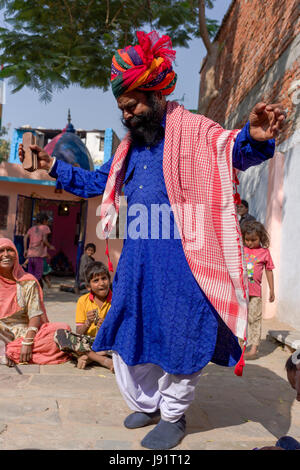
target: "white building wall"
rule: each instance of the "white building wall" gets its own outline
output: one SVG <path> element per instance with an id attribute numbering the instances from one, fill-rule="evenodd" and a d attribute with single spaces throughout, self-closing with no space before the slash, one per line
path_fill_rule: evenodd
<path id="1" fill-rule="evenodd" d="M 274 86 L 285 74 L 288 86 L 288 92 L 289 98 L 293 104 L 292 112 L 288 113 L 287 119 L 292 121 L 293 133 L 289 138 L 276 148 L 276 153 L 273 159 L 239 174 L 240 185 L 239 190 L 242 199 L 246 199 L 249 204 L 249 212 L 265 225 L 270 235 L 271 242 L 270 250 L 275 266 L 274 272 L 275 290 L 275 303 L 268 302 L 269 291 L 265 276 L 263 276 L 263 318 L 269 318 L 276 317 L 300 331 L 300 292 L 298 252 L 300 252 L 300 82 L 297 78 L 289 83 L 286 72 L 292 69 L 295 63 L 299 59 L 300 45 L 300 36 L 298 35 L 264 76 L 245 97 L 236 110 L 227 120 L 224 127 L 228 129 L 236 128 L 236 123 L 243 121 L 255 103 L 260 100 L 262 96 L 267 96 Z M 280 94 L 278 100 L 282 99 Z"/>
<path id="2" fill-rule="evenodd" d="M 238 177 L 240 182 L 239 191 L 241 198 L 246 200 L 249 204 L 249 213 L 255 217 L 259 221 L 264 224 L 266 223 L 267 203 L 269 165 L 268 161 L 260 165 L 250 168 L 244 172 L 239 172 Z"/>
<path id="3" fill-rule="evenodd" d="M 95 166 L 102 165 L 104 157 L 104 151 L 100 151 L 100 140 L 102 136 L 104 138 L 100 132 L 88 132 L 87 131 L 86 136 L 85 144 L 88 149 L 90 153 Z"/>
<path id="4" fill-rule="evenodd" d="M 300 329 L 300 264 L 298 257 L 300 250 L 300 131 L 298 131 L 298 138 L 296 139 L 297 133 L 288 141 L 293 141 L 293 145 L 285 151 L 284 166 L 283 198 L 282 215 L 281 238 L 280 267 L 280 279 L 278 285 L 277 315 L 279 319 L 288 323 L 295 328 Z"/>

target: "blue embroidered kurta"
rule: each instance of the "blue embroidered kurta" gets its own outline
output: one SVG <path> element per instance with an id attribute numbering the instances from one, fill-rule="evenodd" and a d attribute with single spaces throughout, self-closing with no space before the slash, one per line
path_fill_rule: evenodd
<path id="1" fill-rule="evenodd" d="M 164 139 L 159 144 L 151 147 L 132 147 L 126 159 L 126 171 L 124 183 L 124 192 L 127 199 L 127 217 L 126 238 L 113 282 L 113 294 L 111 308 L 94 341 L 93 350 L 116 350 L 128 365 L 151 363 L 158 365 L 167 372 L 175 374 L 191 374 L 201 369 L 210 361 L 223 366 L 234 366 L 241 356 L 241 350 L 237 339 L 222 320 L 197 283 L 186 260 L 168 197 L 163 175 L 163 155 Z M 98 170 L 91 172 L 76 168 L 57 160 L 50 174 L 57 179 L 65 190 L 86 198 L 103 194 L 112 159 Z M 233 167 L 244 170 L 272 157 L 274 152 L 274 141 L 256 142 L 249 136 L 249 124 L 247 124 L 237 137 L 233 151 Z"/>

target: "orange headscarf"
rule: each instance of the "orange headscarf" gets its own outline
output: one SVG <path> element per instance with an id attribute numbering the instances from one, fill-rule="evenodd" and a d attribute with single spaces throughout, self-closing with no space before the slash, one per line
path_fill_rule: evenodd
<path id="1" fill-rule="evenodd" d="M 39 291 L 40 300 L 41 308 L 44 312 L 41 317 L 42 323 L 48 322 L 46 311 L 43 300 L 43 292 L 39 283 L 33 275 L 26 273 L 22 267 L 19 262 L 19 256 L 16 247 L 13 242 L 9 239 L 5 238 L 0 238 L 0 248 L 7 247 L 12 247 L 16 254 L 16 257 L 12 272 L 12 274 L 15 280 L 11 280 L 4 277 L 0 275 L 0 319 L 10 316 L 17 312 L 21 308 L 17 302 L 17 288 L 16 283 L 24 281 L 35 280 L 37 284 Z"/>

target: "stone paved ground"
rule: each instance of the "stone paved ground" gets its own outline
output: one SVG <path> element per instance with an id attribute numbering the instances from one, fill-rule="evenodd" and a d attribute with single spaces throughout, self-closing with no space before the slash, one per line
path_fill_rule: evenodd
<path id="1" fill-rule="evenodd" d="M 97 365 L 84 370 L 78 370 L 72 362 L 52 366 L 20 365 L 21 375 L 13 368 L 0 367 L 0 450 L 24 449 L 61 450 L 141 450 L 140 441 L 151 427 L 127 431 L 122 424 L 129 411 L 118 390 L 113 373 Z M 268 329 L 291 329 L 291 327 L 274 320 L 264 321 L 260 357 L 254 361 L 248 361 L 242 377 L 235 376 L 233 370 L 210 364 L 205 368 L 196 391 L 196 398 L 187 413 L 187 435 L 175 450 L 247 450 L 273 444 L 277 438 L 288 433 L 300 440 L 300 403 L 295 401 L 295 394 L 287 383 L 284 365 L 290 353 L 279 344 L 266 339 Z M 68 322 L 73 329 L 77 295 L 60 292 L 55 285 L 45 296 L 47 309 L 50 320 Z"/>

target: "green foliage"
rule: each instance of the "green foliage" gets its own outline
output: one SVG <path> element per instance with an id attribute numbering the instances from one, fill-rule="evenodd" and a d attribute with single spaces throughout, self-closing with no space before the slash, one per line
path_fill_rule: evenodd
<path id="1" fill-rule="evenodd" d="M 198 1 L 188 0 L 49 0 L 41 1 L 35 0 L 0 0 L 0 7 L 3 11 L 8 28 L 0 28 L 0 63 L 5 65 L 0 77 L 9 78 L 9 82 L 15 92 L 26 86 L 39 92 L 41 100 L 46 102 L 50 100 L 53 92 L 74 84 L 84 88 L 97 87 L 106 90 L 109 84 L 111 61 L 112 56 L 117 49 L 136 42 L 135 31 L 141 29 L 148 31 L 155 29 L 171 36 L 173 44 L 187 47 L 192 38 L 200 36 L 198 22 Z M 207 20 L 208 31 L 212 38 L 218 27 L 215 21 Z M 212 8 L 213 0 L 206 0 L 206 8 Z"/>
<path id="2" fill-rule="evenodd" d="M 3 125 L 2 128 L 0 128 L 0 163 L 7 160 L 9 155 L 10 149 L 10 143 L 6 140 L 1 138 L 3 136 L 7 134 L 8 132 L 8 131 Z"/>

